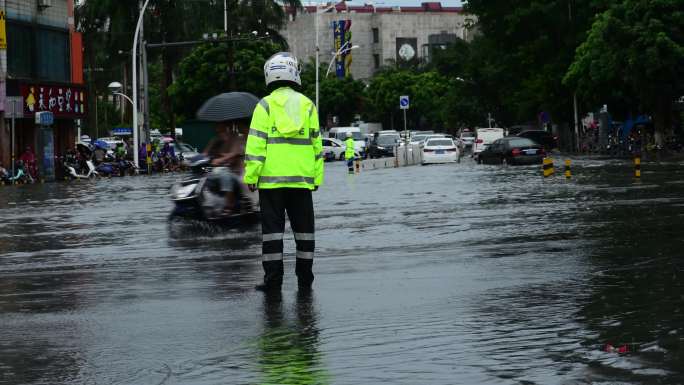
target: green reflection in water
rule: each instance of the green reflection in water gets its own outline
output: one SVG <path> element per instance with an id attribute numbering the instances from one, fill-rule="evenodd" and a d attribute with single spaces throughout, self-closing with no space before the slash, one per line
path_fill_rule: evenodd
<path id="1" fill-rule="evenodd" d="M 298 293 L 295 308 L 296 320 L 288 320 L 284 318 L 282 298 L 281 293 L 271 293 L 264 296 L 264 312 L 265 328 L 263 334 L 257 341 L 258 357 L 258 363 L 262 376 L 261 384 L 285 385 L 294 384 L 330 384 L 328 372 L 321 365 L 321 353 L 317 351 L 319 346 L 317 323 L 312 293 Z"/>

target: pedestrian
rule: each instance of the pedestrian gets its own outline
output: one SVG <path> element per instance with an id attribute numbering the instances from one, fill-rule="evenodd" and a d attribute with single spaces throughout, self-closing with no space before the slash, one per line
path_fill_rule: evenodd
<path id="1" fill-rule="evenodd" d="M 352 133 L 347 131 L 346 135 L 345 146 L 346 146 L 345 153 L 345 159 L 347 163 L 349 173 L 352 174 L 354 173 L 354 168 L 355 152 L 354 148 L 355 144 Z"/>
<path id="2" fill-rule="evenodd" d="M 280 291 L 284 274 L 283 261 L 283 237 L 286 211 L 290 221 L 296 243 L 296 272 L 299 290 L 310 290 L 314 277 L 312 270 L 315 243 L 314 232 L 314 214 L 312 198 L 312 191 L 316 191 L 322 183 L 324 164 L 317 109 L 313 102 L 298 91 L 301 85 L 299 61 L 290 53 L 281 52 L 273 55 L 266 62 L 264 67 L 265 81 L 270 94 L 258 102 L 253 114 L 246 145 L 244 181 L 251 191 L 259 190 L 262 226 L 262 264 L 264 271 L 264 282 L 256 286 L 257 290 L 268 292 Z"/>
<path id="3" fill-rule="evenodd" d="M 7 180 L 10 176 L 8 170 L 3 167 L 2 163 L 0 163 L 0 182 L 3 182 Z"/>
<path id="4" fill-rule="evenodd" d="M 30 146 L 26 146 L 24 152 L 19 156 L 18 160 L 21 161 L 26 172 L 33 178 L 37 178 L 37 166 L 36 157 L 32 150 Z"/>

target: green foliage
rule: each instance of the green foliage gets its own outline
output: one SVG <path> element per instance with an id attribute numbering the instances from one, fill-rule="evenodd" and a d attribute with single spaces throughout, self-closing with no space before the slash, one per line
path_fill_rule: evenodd
<path id="1" fill-rule="evenodd" d="M 435 71 L 419 72 L 397 68 L 386 68 L 371 79 L 365 95 L 364 113 L 366 120 L 382 122 L 384 127 L 399 129 L 403 129 L 403 115 L 399 108 L 399 96 L 408 95 L 411 101 L 411 106 L 407 114 L 407 129 L 430 128 L 440 128 L 444 127 L 443 110 L 448 107 L 444 104 L 444 98 L 450 87 L 448 79 Z"/>
<path id="2" fill-rule="evenodd" d="M 89 108 L 94 111 L 94 96 L 108 94 L 107 85 L 114 80 L 124 83 L 122 68 L 127 67 L 130 81 L 131 50 L 134 29 L 139 13 L 139 0 L 86 0 L 76 6 L 76 22 L 78 30 L 83 32 L 87 82 L 89 89 Z M 144 21 L 145 39 L 149 42 L 170 42 L 202 39 L 202 34 L 219 30 L 223 33 L 224 16 L 223 1 L 205 0 L 151 0 Z M 284 43 L 278 32 L 287 19 L 282 7 L 283 3 L 294 9 L 301 8 L 301 0 L 287 0 L 283 2 L 272 0 L 256 2 L 245 0 L 228 0 L 228 35 L 233 36 L 257 31 L 261 37 L 267 32 L 274 42 Z M 151 115 L 153 127 L 164 128 L 173 124 L 175 112 L 173 107 L 179 105 L 166 96 L 166 89 L 171 86 L 179 62 L 193 50 L 186 48 L 150 49 L 148 53 Z M 248 59 L 237 57 L 241 53 L 235 52 L 238 69 L 252 71 L 253 79 L 261 78 L 261 62 L 258 77 Z M 94 114 L 89 114 L 89 126 L 96 126 Z M 87 71 L 97 67 L 98 71 Z M 229 62 L 225 56 L 223 63 Z M 182 111 L 186 116 L 188 111 Z"/>
<path id="3" fill-rule="evenodd" d="M 607 97 L 615 96 L 623 93 L 638 96 L 644 106 L 653 108 L 658 99 L 658 95 L 666 94 L 670 99 L 684 92 L 684 83 L 680 80 L 684 75 L 684 7 L 681 1 L 675 0 L 645 1 L 633 0 L 624 0 L 614 4 L 607 10 L 597 16 L 585 41 L 577 50 L 575 58 L 564 79 L 566 83 L 576 87 L 581 95 L 586 98 Z"/>
<path id="4" fill-rule="evenodd" d="M 228 48 L 226 43 L 219 44 L 207 44 L 196 47 L 179 65 L 178 75 L 169 90 L 177 112 L 184 118 L 193 119 L 197 110 L 205 100 L 215 95 L 229 91 L 230 75 L 227 62 Z M 265 96 L 266 90 L 263 74 L 263 66 L 266 60 L 273 54 L 279 51 L 281 47 L 267 40 L 242 42 L 235 50 L 235 82 L 239 91 L 250 92 L 260 97 Z"/>
<path id="5" fill-rule="evenodd" d="M 475 52 L 470 53 L 472 78 L 482 90 L 481 98 L 491 104 L 488 108 L 501 123 L 510 124 L 535 120 L 537 113 L 541 111 L 550 112 L 555 121 L 570 121 L 572 114 L 572 100 L 573 90 L 562 83 L 562 79 L 573 58 L 574 51 L 583 39 L 593 14 L 601 6 L 602 0 L 529 0 L 512 3 L 506 0 L 469 0 L 466 5 L 467 10 L 478 16 L 478 27 L 484 35 L 470 46 Z"/>
<path id="6" fill-rule="evenodd" d="M 320 74 L 319 81 L 319 119 L 322 126 L 326 125 L 329 116 L 331 118 L 335 115 L 338 119 L 338 125 L 346 125 L 351 124 L 356 114 L 359 114 L 363 105 L 363 95 L 365 88 L 365 84 L 350 77 L 339 79 L 333 73 L 325 77 L 327 66 L 324 62 L 319 69 Z M 303 67 L 301 75 L 302 83 L 302 92 L 312 100 L 315 101 L 315 64 L 311 61 Z"/>
<path id="7" fill-rule="evenodd" d="M 593 97 L 614 98 L 622 96 L 622 100 L 631 101 L 631 108 L 635 109 L 637 102 L 641 108 L 653 114 L 656 131 L 655 139 L 657 144 L 663 144 L 664 137 L 671 128 L 671 121 L 673 117 L 673 99 L 684 92 L 684 84 L 681 80 L 684 75 L 684 4 L 679 0 L 657 0 L 651 1 L 623 0 L 615 3 L 596 17 L 586 40 L 577 50 L 574 61 L 567 72 L 564 81 L 568 84 L 575 86 L 585 98 Z"/>

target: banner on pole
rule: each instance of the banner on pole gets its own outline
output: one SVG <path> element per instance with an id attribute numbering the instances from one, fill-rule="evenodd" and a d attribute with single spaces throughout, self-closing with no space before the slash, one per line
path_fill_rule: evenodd
<path id="1" fill-rule="evenodd" d="M 338 20 L 340 21 L 333 21 L 334 44 L 335 53 L 340 52 L 335 58 L 335 62 L 336 74 L 339 79 L 351 75 L 351 68 L 352 58 L 351 49 L 352 45 L 351 40 L 352 36 L 351 27 L 351 20 Z"/>
<path id="2" fill-rule="evenodd" d="M 7 49 L 6 27 L 6 15 L 4 10 L 0 10 L 0 49 Z"/>

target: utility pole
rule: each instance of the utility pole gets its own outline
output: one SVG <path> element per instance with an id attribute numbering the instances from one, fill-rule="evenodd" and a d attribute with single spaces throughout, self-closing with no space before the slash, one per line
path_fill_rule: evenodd
<path id="1" fill-rule="evenodd" d="M 123 91 L 121 91 L 125 94 L 128 94 L 127 85 L 128 83 L 127 64 L 125 60 L 122 64 L 123 68 Z M 123 122 L 127 119 L 125 119 L 126 115 L 125 116 L 126 110 L 126 104 L 121 100 L 119 100 L 119 105 L 121 116 L 121 122 Z"/>
<path id="2" fill-rule="evenodd" d="M 579 123 L 578 110 L 577 99 L 577 95 L 576 91 L 573 95 L 574 118 L 574 123 L 575 149 L 578 153 L 580 151 L 579 134 Z"/>
<path id="3" fill-rule="evenodd" d="M 149 81 L 148 74 L 147 51 L 147 42 L 143 40 L 142 43 L 142 64 L 143 72 L 142 70 L 143 94 L 144 122 L 143 124 L 144 128 L 144 132 L 143 141 L 150 141 L 150 119 L 149 96 Z M 172 134 L 175 139 L 175 127 Z"/>

